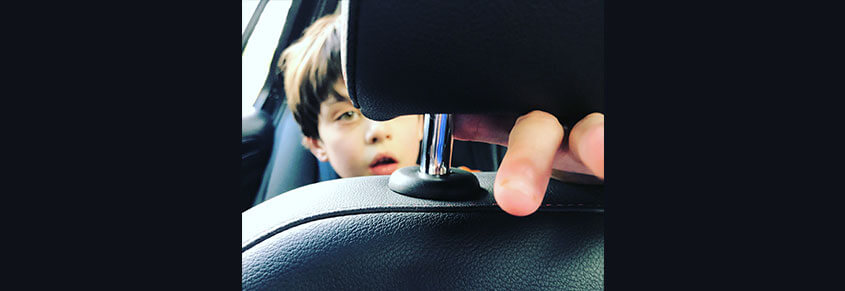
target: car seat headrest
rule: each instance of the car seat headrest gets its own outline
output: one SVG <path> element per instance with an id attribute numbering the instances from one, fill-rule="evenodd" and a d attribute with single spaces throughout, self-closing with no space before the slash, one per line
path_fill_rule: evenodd
<path id="1" fill-rule="evenodd" d="M 341 18 L 346 33 L 342 53 L 345 80 L 353 103 L 370 119 L 387 120 L 400 115 L 430 113 L 525 113 L 537 109 L 554 114 L 565 124 L 570 124 L 593 112 L 604 112 L 603 1 L 544 0 L 540 1 L 485 1 L 472 4 L 462 1 L 363 1 L 347 0 Z"/>

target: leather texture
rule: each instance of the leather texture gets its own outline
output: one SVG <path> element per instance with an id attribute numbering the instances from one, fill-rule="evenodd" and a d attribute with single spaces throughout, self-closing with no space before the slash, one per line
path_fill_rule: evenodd
<path id="1" fill-rule="evenodd" d="M 305 186 L 276 197 L 252 208 L 242 214 L 242 289 L 249 290 L 305 289 L 310 290 L 341 289 L 565 289 L 594 290 L 603 289 L 603 223 L 602 186 L 568 184 L 551 180 L 542 206 L 538 212 L 526 217 L 514 217 L 500 210 L 493 199 L 492 188 L 495 172 L 474 173 L 486 195 L 476 200 L 456 202 L 426 200 L 396 194 L 387 188 L 388 176 L 373 176 L 333 180 Z"/>
<path id="2" fill-rule="evenodd" d="M 552 0 L 522 1 L 513 0 L 467 1 L 379 1 L 349 0 L 348 5 L 345 75 L 351 99 L 364 115 L 375 120 L 387 120 L 400 115 L 430 113 L 502 113 L 523 114 L 536 109 L 554 114 L 567 126 L 593 112 L 604 112 L 604 1 Z"/>

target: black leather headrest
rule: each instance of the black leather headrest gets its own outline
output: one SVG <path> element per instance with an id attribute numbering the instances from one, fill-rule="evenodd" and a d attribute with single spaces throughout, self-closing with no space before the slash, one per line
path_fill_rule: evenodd
<path id="1" fill-rule="evenodd" d="M 540 0 L 530 1 L 506 0 L 469 2 L 448 0 L 430 1 L 374 1 L 350 0 L 345 8 L 346 42 L 343 54 L 346 81 L 352 101 L 369 119 L 387 120 L 399 115 L 428 113 L 525 113 L 537 109 L 552 113 L 568 125 L 593 112 L 604 112 L 604 80 L 603 1 Z"/>

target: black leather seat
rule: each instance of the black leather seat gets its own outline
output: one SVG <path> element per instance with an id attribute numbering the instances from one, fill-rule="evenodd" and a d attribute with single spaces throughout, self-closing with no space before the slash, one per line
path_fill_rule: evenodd
<path id="1" fill-rule="evenodd" d="M 530 217 L 515 217 L 500 211 L 492 197 L 493 172 L 476 173 L 481 185 L 489 194 L 480 199 L 460 202 L 435 201 L 399 195 L 386 188 L 388 176 L 375 176 L 335 180 L 309 185 L 278 196 L 243 213 L 242 258 L 242 288 L 246 290 L 415 290 L 494 289 L 515 290 L 536 289 L 603 290 L 604 259 L 602 187 L 551 182 L 541 209 Z"/>

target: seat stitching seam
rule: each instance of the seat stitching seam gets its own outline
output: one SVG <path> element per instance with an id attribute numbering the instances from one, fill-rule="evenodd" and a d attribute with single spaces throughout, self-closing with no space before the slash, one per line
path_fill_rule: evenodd
<path id="1" fill-rule="evenodd" d="M 242 253 L 265 240 L 283 231 L 299 225 L 323 219 L 350 215 L 393 212 L 418 212 L 452 210 L 474 210 L 478 209 L 491 210 L 498 210 L 498 204 L 494 204 L 466 206 L 437 206 L 433 207 L 424 205 L 416 206 L 403 205 L 401 206 L 386 204 L 388 205 L 377 205 L 364 208 L 356 207 L 351 208 L 330 210 L 306 215 L 303 218 L 292 221 L 283 222 L 257 235 L 242 246 Z M 592 210 L 589 208 L 601 208 L 603 204 L 594 204 L 572 203 L 566 204 L 558 203 L 556 204 L 544 204 L 545 207 L 540 207 L 540 210 L 560 208 L 561 209 L 568 209 L 573 206 L 582 207 L 588 207 L 583 210 Z"/>

